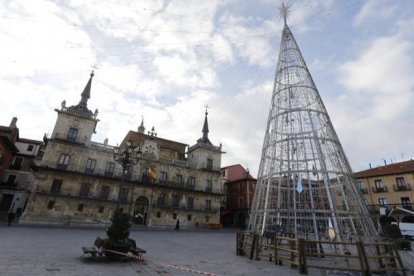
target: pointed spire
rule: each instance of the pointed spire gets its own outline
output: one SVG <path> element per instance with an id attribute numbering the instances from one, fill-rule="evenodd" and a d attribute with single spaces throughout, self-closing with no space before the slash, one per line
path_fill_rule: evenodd
<path id="1" fill-rule="evenodd" d="M 92 79 L 94 75 L 94 72 L 93 69 L 90 75 L 90 78 L 83 91 L 81 95 L 81 100 L 79 104 L 85 107 L 87 107 L 87 102 L 90 97 L 90 95 Z"/>
<path id="2" fill-rule="evenodd" d="M 145 133 L 144 120 L 142 115 L 142 119 L 141 124 L 138 128 L 138 133 L 140 133 L 144 134 Z"/>
<path id="3" fill-rule="evenodd" d="M 203 140 L 208 139 L 208 133 L 209 131 L 208 126 L 208 122 L 207 118 L 208 114 L 207 108 L 206 107 L 205 115 L 205 119 L 202 131 L 203 133 Z"/>
<path id="4" fill-rule="evenodd" d="M 79 103 L 66 109 L 66 102 L 62 102 L 62 111 L 65 111 L 75 115 L 96 120 L 97 113 L 96 109 L 95 114 L 90 111 L 87 106 L 88 99 L 90 98 L 91 85 L 93 76 L 94 76 L 94 71 L 92 71 L 90 75 L 90 78 L 83 91 L 81 95 L 81 99 Z"/>
<path id="5" fill-rule="evenodd" d="M 208 135 L 209 131 L 208 125 L 208 121 L 207 119 L 208 113 L 207 109 L 209 108 L 207 104 L 206 106 L 205 117 L 203 128 L 202 131 L 203 135 L 201 139 L 198 141 L 211 145 L 213 144 L 209 141 Z"/>

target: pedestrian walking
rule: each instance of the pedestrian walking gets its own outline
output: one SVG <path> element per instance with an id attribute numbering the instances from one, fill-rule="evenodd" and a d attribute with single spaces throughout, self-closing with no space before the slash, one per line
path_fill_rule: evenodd
<path id="1" fill-rule="evenodd" d="M 14 203 L 13 205 L 10 209 L 8 215 L 8 226 L 10 226 L 10 225 L 14 219 L 15 218 L 14 207 Z"/>
<path id="2" fill-rule="evenodd" d="M 179 230 L 179 219 L 177 219 L 176 223 L 175 230 Z"/>

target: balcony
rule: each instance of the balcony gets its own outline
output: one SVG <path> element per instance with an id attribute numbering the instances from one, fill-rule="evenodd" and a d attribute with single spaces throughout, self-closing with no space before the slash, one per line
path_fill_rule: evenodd
<path id="1" fill-rule="evenodd" d="M 401 204 L 396 204 L 372 205 L 367 205 L 368 209 L 372 214 L 377 214 L 378 216 L 381 207 L 385 207 L 387 210 L 387 214 L 396 207 L 405 208 L 403 209 L 410 210 L 414 210 L 414 204 L 412 203 L 405 203 L 403 204 L 399 203 Z M 408 215 L 407 213 L 397 209 L 395 209 L 393 213 L 394 214 L 401 214 Z"/>
<path id="2" fill-rule="evenodd" d="M 77 135 L 78 136 L 69 136 L 66 134 L 59 133 L 55 133 L 55 135 L 51 138 L 58 140 L 66 141 L 72 143 L 79 144 L 83 144 L 87 141 L 87 137 L 81 138 Z"/>
<path id="3" fill-rule="evenodd" d="M 75 137 L 71 136 L 67 136 L 66 139 L 68 141 L 72 142 L 76 142 L 76 135 Z"/>
<path id="4" fill-rule="evenodd" d="M 164 201 L 157 201 L 157 202 L 154 207 L 159 208 L 164 208 L 165 204 L 164 205 Z"/>
<path id="5" fill-rule="evenodd" d="M 394 191 L 411 191 L 411 187 L 410 184 L 406 183 L 404 184 L 406 185 L 399 185 L 395 184 L 393 185 Z"/>
<path id="6" fill-rule="evenodd" d="M 128 180 L 128 181 L 132 180 L 132 173 L 128 172 L 129 173 L 125 173 L 122 178 L 124 180 Z"/>
<path id="7" fill-rule="evenodd" d="M 18 182 L 0 182 L 0 188 L 10 188 L 14 189 L 17 188 L 18 184 Z"/>
<path id="8" fill-rule="evenodd" d="M 57 162 L 51 161 L 47 161 L 43 160 L 38 162 L 32 162 L 31 165 L 34 170 L 45 169 L 65 171 L 68 173 L 72 173 L 88 175 L 92 175 L 98 177 L 107 178 L 111 178 L 115 180 L 120 180 L 122 177 L 122 169 L 116 166 L 113 171 L 105 171 L 105 167 L 96 166 L 93 171 L 91 170 L 86 170 L 84 166 L 75 166 L 76 159 L 74 162 L 67 164 L 57 164 Z M 179 189 L 183 190 L 199 192 L 206 192 L 218 194 L 221 192 L 216 189 L 207 189 L 196 183 L 192 183 L 188 181 L 179 182 L 157 179 L 155 185 L 162 187 Z M 146 179 L 141 175 L 137 174 L 139 168 L 134 168 L 135 171 L 126 173 L 123 178 L 123 181 L 133 181 L 139 184 L 149 184 L 154 185 L 154 183 L 150 182 L 148 178 Z"/>
<path id="9" fill-rule="evenodd" d="M 21 165 L 19 164 L 12 164 L 10 167 L 10 169 L 15 170 L 21 170 Z"/>
<path id="10" fill-rule="evenodd" d="M 166 164 L 175 165 L 183 167 L 187 167 L 190 165 L 186 162 L 188 161 L 183 160 L 173 159 L 161 158 L 160 156 L 159 161 L 162 163 Z"/>
<path id="11" fill-rule="evenodd" d="M 191 207 L 187 208 L 186 206 L 177 206 L 173 204 L 167 205 L 169 204 L 160 204 L 156 203 L 158 204 L 153 204 L 153 208 L 164 209 L 172 210 L 176 210 L 180 211 L 180 210 L 188 212 L 196 212 L 211 213 L 215 213 L 219 211 L 219 209 L 211 208 L 210 209 L 206 207 L 204 208 L 195 208 Z"/>
<path id="12" fill-rule="evenodd" d="M 158 185 L 170 187 L 179 188 L 188 188 L 188 185 L 184 185 L 186 184 L 183 182 L 176 182 L 163 180 L 159 180 L 157 183 Z"/>
<path id="13" fill-rule="evenodd" d="M 361 188 L 357 190 L 362 194 L 368 194 L 368 189 L 366 188 Z"/>
<path id="14" fill-rule="evenodd" d="M 388 190 L 386 186 L 382 187 L 372 187 L 372 192 L 375 193 L 379 193 L 388 192 Z"/>
<path id="15" fill-rule="evenodd" d="M 105 171 L 104 168 L 95 167 L 94 169 L 90 168 L 85 168 L 85 166 L 77 166 L 73 164 L 76 162 L 68 162 L 71 164 L 58 164 L 52 161 L 46 161 L 42 160 L 41 162 L 32 162 L 31 165 L 35 170 L 37 167 L 44 168 L 56 169 L 60 170 L 73 172 L 92 175 L 96 176 L 116 178 L 120 179 L 122 175 L 122 168 L 116 168 L 112 171 Z M 131 177 L 131 174 L 129 174 L 129 178 L 132 178 L 134 180 L 139 180 L 136 174 Z M 128 180 L 128 177 L 125 177 L 124 180 Z"/>
<path id="16" fill-rule="evenodd" d="M 193 183 L 187 183 L 186 188 L 190 190 L 195 190 L 195 184 Z"/>
<path id="17" fill-rule="evenodd" d="M 96 142 L 91 141 L 91 147 L 101 150 L 112 152 L 113 152 L 115 147 L 104 143 L 104 144 Z"/>
<path id="18" fill-rule="evenodd" d="M 127 203 L 128 202 L 127 197 L 119 197 L 118 200 L 119 203 Z"/>
<path id="19" fill-rule="evenodd" d="M 102 202 L 111 203 L 115 203 L 130 204 L 133 202 L 130 200 L 120 200 L 105 198 L 103 198 L 99 196 L 94 196 L 89 194 L 87 197 L 81 197 L 78 195 L 73 195 L 69 193 L 65 194 L 60 192 L 54 193 L 52 191 L 48 192 L 38 190 L 35 192 L 37 195 L 44 196 L 49 196 L 66 198 L 76 200 L 80 200 L 85 201 L 83 200 L 92 201 Z"/>
<path id="20" fill-rule="evenodd" d="M 112 177 L 113 175 L 113 171 L 105 171 L 104 174 L 105 177 Z"/>
<path id="21" fill-rule="evenodd" d="M 100 194 L 99 199 L 103 200 L 107 200 L 109 195 L 110 194 Z"/>
<path id="22" fill-rule="evenodd" d="M 79 193 L 79 197 L 81 197 L 85 198 L 89 196 L 89 191 L 80 191 Z"/>
<path id="23" fill-rule="evenodd" d="M 94 168 L 85 168 L 85 174 L 93 174 L 94 172 Z"/>
<path id="24" fill-rule="evenodd" d="M 402 203 L 402 208 L 409 210 L 413 210 L 414 208 L 413 209 L 413 204 L 408 203 L 404 203 L 403 205 Z"/>
<path id="25" fill-rule="evenodd" d="M 50 192 L 50 194 L 57 195 L 61 194 L 60 193 L 60 189 L 51 189 Z"/>
<path id="26" fill-rule="evenodd" d="M 66 171 L 68 167 L 68 165 L 66 164 L 58 164 L 57 167 L 57 169 L 61 170 L 65 170 Z"/>

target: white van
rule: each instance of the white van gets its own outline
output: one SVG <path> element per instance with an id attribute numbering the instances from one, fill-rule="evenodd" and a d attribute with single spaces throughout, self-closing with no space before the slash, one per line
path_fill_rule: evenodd
<path id="1" fill-rule="evenodd" d="M 414 216 L 407 216 L 403 218 L 399 224 L 399 226 L 402 236 L 407 239 L 414 239 Z"/>

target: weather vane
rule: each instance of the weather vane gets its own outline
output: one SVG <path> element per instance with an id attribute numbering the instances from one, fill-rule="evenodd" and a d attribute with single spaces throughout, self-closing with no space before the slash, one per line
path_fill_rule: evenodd
<path id="1" fill-rule="evenodd" d="M 205 105 L 206 111 L 206 115 L 208 111 L 208 108 L 210 108 L 208 104 Z"/>
<path id="2" fill-rule="evenodd" d="M 281 18 L 283 18 L 285 25 L 287 22 L 287 17 L 289 16 L 290 12 L 290 10 L 291 4 L 286 4 L 283 2 L 281 6 L 280 8 L 279 6 L 279 13 Z"/>
<path id="3" fill-rule="evenodd" d="M 92 68 L 91 75 L 93 76 L 94 75 L 94 71 L 98 69 L 99 69 L 97 65 L 96 64 L 94 65 L 89 66 Z"/>

